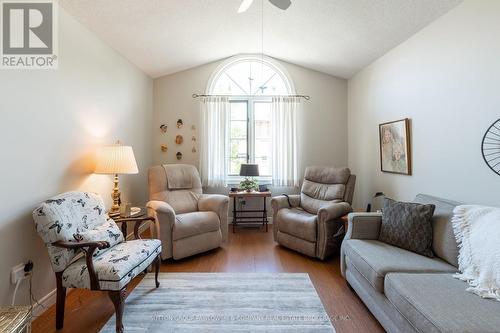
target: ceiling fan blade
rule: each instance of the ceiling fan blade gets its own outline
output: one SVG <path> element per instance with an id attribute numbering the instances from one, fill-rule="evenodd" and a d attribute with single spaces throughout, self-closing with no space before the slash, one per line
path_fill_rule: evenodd
<path id="1" fill-rule="evenodd" d="M 253 0 L 243 0 L 238 10 L 238 13 L 241 13 L 246 12 L 253 2 Z"/>
<path id="2" fill-rule="evenodd" d="M 283 10 L 285 10 L 289 8 L 291 4 L 291 0 L 269 0 L 273 5 Z"/>

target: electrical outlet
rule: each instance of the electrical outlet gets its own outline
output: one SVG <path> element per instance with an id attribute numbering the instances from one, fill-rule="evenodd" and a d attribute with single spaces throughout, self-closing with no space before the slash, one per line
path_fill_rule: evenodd
<path id="1" fill-rule="evenodd" d="M 25 274 L 24 268 L 25 270 L 25 265 L 26 264 L 22 263 L 15 266 L 11 269 L 11 280 L 12 284 L 16 284 L 19 280 L 24 278 Z"/>

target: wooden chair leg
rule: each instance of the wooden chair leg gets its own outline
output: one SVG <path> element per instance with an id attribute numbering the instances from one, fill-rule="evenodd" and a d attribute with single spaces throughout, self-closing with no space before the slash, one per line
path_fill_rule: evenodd
<path id="1" fill-rule="evenodd" d="M 109 297 L 113 303 L 115 308 L 116 322 L 116 332 L 119 333 L 123 333 L 124 329 L 123 322 L 123 315 L 125 298 L 126 292 L 126 288 L 121 289 L 123 290 L 117 291 L 109 291 Z"/>
<path id="2" fill-rule="evenodd" d="M 155 260 L 155 278 L 156 288 L 158 288 L 160 284 L 159 280 L 158 279 L 159 272 L 161 263 L 161 258 L 159 254 L 158 256 Z"/>
<path id="3" fill-rule="evenodd" d="M 66 289 L 62 284 L 62 272 L 57 272 L 56 275 L 56 283 L 57 287 L 56 296 L 56 329 L 59 330 L 63 328 L 64 323 L 65 301 L 66 293 Z"/>

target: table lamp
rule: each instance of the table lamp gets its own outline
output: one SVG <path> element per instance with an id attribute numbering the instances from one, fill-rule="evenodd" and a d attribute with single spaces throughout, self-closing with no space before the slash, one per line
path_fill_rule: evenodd
<path id="1" fill-rule="evenodd" d="M 121 203 L 118 177 L 119 174 L 138 174 L 138 169 L 132 147 L 123 145 L 119 143 L 112 145 L 106 145 L 99 148 L 97 152 L 97 161 L 95 171 L 98 174 L 114 174 L 114 187 L 111 196 L 114 201 L 109 213 L 118 213 L 120 210 L 120 201 Z"/>
<path id="2" fill-rule="evenodd" d="M 373 197 L 372 202 L 367 205 L 367 208 L 366 211 L 371 213 L 372 209 L 376 212 L 380 212 L 382 209 L 385 196 L 386 195 L 382 192 L 377 192 Z"/>
<path id="3" fill-rule="evenodd" d="M 251 177 L 255 177 L 259 176 L 259 169 L 258 164 L 241 164 L 240 172 L 240 176 L 244 176 L 245 178 L 244 180 L 240 182 L 240 188 L 244 189 L 249 192 L 253 189 L 257 189 L 258 187 L 258 182 L 254 179 Z"/>

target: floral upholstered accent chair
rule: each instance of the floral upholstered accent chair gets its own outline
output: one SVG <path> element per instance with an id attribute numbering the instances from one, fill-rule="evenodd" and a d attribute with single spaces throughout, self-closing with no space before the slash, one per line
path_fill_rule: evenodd
<path id="1" fill-rule="evenodd" d="M 104 205 L 100 196 L 94 193 L 78 192 L 67 192 L 45 201 L 36 208 L 33 213 L 36 229 L 47 247 L 51 264 L 56 276 L 57 288 L 56 315 L 56 329 L 62 329 L 64 321 L 64 312 L 66 288 L 81 288 L 93 290 L 107 291 L 115 307 L 116 315 L 116 332 L 123 332 L 122 319 L 126 287 L 132 278 L 145 271 L 151 264 L 155 264 L 156 286 L 159 287 L 158 274 L 160 265 L 161 243 L 158 239 L 139 239 L 126 241 L 121 231 L 113 220 L 106 214 Z"/>

